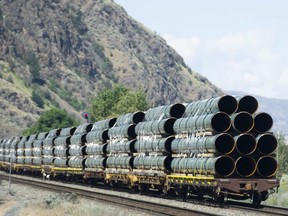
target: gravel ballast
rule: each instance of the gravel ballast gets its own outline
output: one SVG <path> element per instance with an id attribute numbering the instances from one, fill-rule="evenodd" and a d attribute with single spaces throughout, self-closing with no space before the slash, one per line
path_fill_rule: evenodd
<path id="1" fill-rule="evenodd" d="M 3 180 L 1 184 L 0 197 L 0 216 L 19 216 L 26 215 L 24 216 L 45 215 L 54 216 L 67 215 L 71 216 L 100 215 L 110 216 L 115 215 L 121 215 L 126 216 L 139 215 L 143 216 L 154 215 L 148 213 L 126 208 L 99 202 L 82 198 L 74 194 L 59 193 L 43 190 L 26 185 L 12 183 L 11 188 L 11 194 L 9 194 L 8 187 L 8 181 Z M 147 200 L 151 202 L 160 203 L 168 205 L 192 209 L 217 215 L 237 216 L 248 215 L 254 216 L 259 214 L 252 212 L 244 212 L 227 208 L 223 208 L 203 205 L 199 205 L 182 201 L 162 199 L 161 198 L 129 193 L 96 188 L 89 188 L 89 190 L 116 195 L 122 197 L 127 197 L 139 200 Z M 75 185 L 78 189 L 83 187 L 87 189 L 88 187 L 85 186 Z M 58 184 L 64 184 L 59 182 L 52 182 Z M 43 181 L 40 178 L 39 181 Z"/>

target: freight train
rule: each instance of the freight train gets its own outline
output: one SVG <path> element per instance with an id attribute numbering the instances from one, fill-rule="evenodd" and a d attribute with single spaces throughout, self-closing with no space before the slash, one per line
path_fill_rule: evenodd
<path id="1" fill-rule="evenodd" d="M 0 140 L 0 168 L 8 171 L 10 167 L 14 173 L 28 173 L 49 176 L 53 178 L 72 178 L 84 181 L 102 182 L 112 187 L 125 186 L 145 193 L 149 190 L 158 190 L 166 194 L 171 194 L 183 197 L 190 195 L 195 195 L 201 198 L 208 196 L 220 202 L 230 198 L 241 200 L 250 199 L 254 205 L 258 205 L 271 194 L 278 190 L 279 182 L 276 176 L 278 164 L 276 158 L 277 140 L 271 131 L 274 119 L 266 112 L 256 112 L 258 108 L 258 102 L 255 97 L 248 95 L 240 97 L 225 95 L 218 97 L 197 101 L 186 104 L 177 103 L 159 107 L 151 108 L 145 112 L 138 112 L 125 114 L 118 117 L 67 128 L 57 129 L 28 136 L 16 137 Z"/>

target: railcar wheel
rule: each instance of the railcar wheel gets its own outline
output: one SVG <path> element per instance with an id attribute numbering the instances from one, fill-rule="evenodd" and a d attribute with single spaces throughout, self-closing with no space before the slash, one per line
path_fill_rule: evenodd
<path id="1" fill-rule="evenodd" d="M 142 184 L 142 183 L 138 185 L 138 188 L 141 194 L 146 194 L 148 192 L 149 188 L 150 187 L 146 184 Z"/>
<path id="2" fill-rule="evenodd" d="M 178 186 L 176 190 L 176 194 L 180 197 L 184 199 L 188 198 L 187 197 L 188 189 L 186 186 L 180 187 Z"/>
<path id="3" fill-rule="evenodd" d="M 260 206 L 262 200 L 261 199 L 261 193 L 254 193 L 252 196 L 252 202 L 253 206 L 257 207 Z"/>

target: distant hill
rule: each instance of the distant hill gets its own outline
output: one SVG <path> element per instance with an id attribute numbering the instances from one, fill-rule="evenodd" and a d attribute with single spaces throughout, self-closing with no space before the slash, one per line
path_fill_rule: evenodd
<path id="1" fill-rule="evenodd" d="M 275 99 L 271 98 L 261 97 L 263 96 L 252 95 L 258 100 L 259 104 L 258 111 L 256 112 L 265 112 L 269 113 L 272 117 L 274 122 L 273 128 L 272 128 L 274 132 L 280 132 L 284 134 L 288 137 L 288 100 Z M 226 91 L 227 94 L 236 95 L 247 95 L 246 93 L 235 91 Z"/>
<path id="2" fill-rule="evenodd" d="M 0 138 L 19 134 L 37 120 L 43 111 L 53 107 L 60 107 L 78 118 L 93 96 L 103 89 L 119 83 L 130 89 L 142 89 L 146 94 L 148 99 L 152 106 L 202 99 L 223 94 L 222 90 L 213 85 L 208 79 L 188 68 L 183 59 L 174 49 L 167 45 L 165 40 L 129 16 L 124 9 L 111 0 L 53 0 L 41 1 L 37 0 L 9 1 L 0 1 L 0 120 Z"/>

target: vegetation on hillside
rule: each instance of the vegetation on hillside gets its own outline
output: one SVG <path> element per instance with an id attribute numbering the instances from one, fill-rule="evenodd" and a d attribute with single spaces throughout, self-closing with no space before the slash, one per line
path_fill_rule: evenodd
<path id="1" fill-rule="evenodd" d="M 277 134 L 278 146 L 278 158 L 279 168 L 278 172 L 279 176 L 281 176 L 287 174 L 288 174 L 288 149 L 287 140 L 286 140 L 284 135 L 282 134 Z"/>
<path id="2" fill-rule="evenodd" d="M 53 109 L 43 112 L 43 113 L 38 121 L 29 128 L 25 130 L 24 129 L 23 135 L 29 135 L 38 133 L 43 132 L 47 132 L 51 130 L 51 129 L 62 128 L 70 127 L 79 125 L 79 122 L 68 115 L 66 111 L 58 109 L 53 108 Z"/>
<path id="3" fill-rule="evenodd" d="M 146 96 L 143 91 L 139 90 L 135 91 L 130 91 L 126 88 L 122 86 L 117 85 L 111 89 L 105 89 L 99 93 L 96 97 L 92 99 L 89 109 L 91 116 L 91 121 L 97 121 L 108 118 L 112 117 L 116 117 L 123 114 L 131 112 L 148 110 L 149 106 L 147 101 Z"/>
<path id="4" fill-rule="evenodd" d="M 89 110 L 91 114 L 91 122 L 111 117 L 116 117 L 122 114 L 141 110 L 143 111 L 148 109 L 149 107 L 145 94 L 141 90 L 135 91 L 130 91 L 126 88 L 122 86 L 116 86 L 111 89 L 105 89 L 96 96 L 91 102 Z M 79 125 L 79 122 L 75 120 L 64 111 L 59 109 L 53 108 L 53 109 L 43 112 L 39 120 L 31 127 L 25 130 L 23 134 L 25 135 L 29 135 L 42 132 L 47 132 L 52 129 L 59 128 L 63 128 L 75 126 Z M 33 99 L 38 106 L 45 106 L 39 95 L 35 91 L 33 94 Z"/>
<path id="5" fill-rule="evenodd" d="M 280 179 L 280 185 L 278 193 L 272 194 L 273 195 L 269 196 L 269 199 L 264 203 L 270 205 L 274 205 L 286 207 L 288 206 L 288 144 L 286 139 L 284 135 L 280 133 L 276 135 L 278 142 L 278 151 L 277 149 L 278 157 L 278 161 L 279 167 L 278 172 L 278 176 Z"/>

